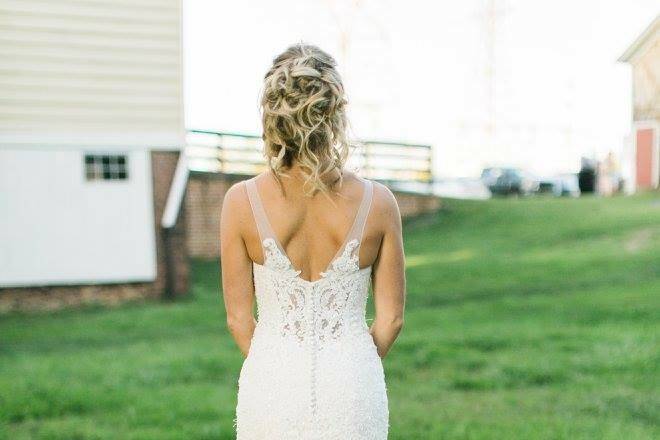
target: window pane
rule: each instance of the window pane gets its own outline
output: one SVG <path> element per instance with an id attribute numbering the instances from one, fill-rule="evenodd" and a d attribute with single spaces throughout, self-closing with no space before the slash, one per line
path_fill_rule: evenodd
<path id="1" fill-rule="evenodd" d="M 85 178 L 88 180 L 124 180 L 128 178 L 127 163 L 127 156 L 123 155 L 104 155 L 84 154 Z"/>

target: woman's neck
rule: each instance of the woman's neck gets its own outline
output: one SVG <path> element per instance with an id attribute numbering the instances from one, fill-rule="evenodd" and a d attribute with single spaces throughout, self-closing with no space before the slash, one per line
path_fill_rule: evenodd
<path id="1" fill-rule="evenodd" d="M 308 174 L 305 170 L 305 168 L 295 163 L 292 166 L 285 168 L 279 178 L 275 175 L 273 170 L 270 171 L 272 178 L 279 182 L 282 193 L 286 198 L 288 194 L 302 196 L 306 191 L 304 190 L 306 181 Z M 343 170 L 335 167 L 321 176 L 321 179 L 326 186 L 332 191 L 337 190 L 336 185 L 341 179 L 343 175 Z"/>
<path id="2" fill-rule="evenodd" d="M 305 180 L 308 173 L 299 164 L 295 163 L 284 171 L 289 177 L 297 182 L 303 183 Z M 332 169 L 319 177 L 328 187 L 331 187 L 338 182 L 342 174 L 342 170 L 335 167 Z"/>

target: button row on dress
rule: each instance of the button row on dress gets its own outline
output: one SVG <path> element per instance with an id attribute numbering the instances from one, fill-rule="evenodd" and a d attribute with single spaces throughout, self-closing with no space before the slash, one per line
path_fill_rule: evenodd
<path id="1" fill-rule="evenodd" d="M 317 344 L 315 327 L 316 309 L 314 290 L 314 284 L 308 287 L 307 293 L 309 301 L 305 301 L 308 306 L 307 312 L 308 318 L 308 323 L 310 331 L 309 337 L 311 338 L 310 343 L 310 347 L 311 351 L 310 355 L 311 359 L 310 374 L 310 408 L 312 415 L 316 414 L 317 407 L 316 384 L 317 352 Z"/>

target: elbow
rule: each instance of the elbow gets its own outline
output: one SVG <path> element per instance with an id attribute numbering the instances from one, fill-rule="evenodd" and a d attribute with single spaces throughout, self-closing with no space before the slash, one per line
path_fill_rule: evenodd
<path id="1" fill-rule="evenodd" d="M 226 322 L 226 326 L 230 333 L 235 336 L 250 332 L 250 327 L 253 327 L 254 320 L 250 317 L 243 317 L 227 316 Z"/>
<path id="2" fill-rule="evenodd" d="M 387 319 L 381 320 L 381 325 L 387 328 L 391 331 L 395 333 L 400 332 L 404 325 L 404 318 L 400 314 L 395 316 L 389 317 Z"/>
<path id="3" fill-rule="evenodd" d="M 226 327 L 229 332 L 233 334 L 235 330 L 236 326 L 236 324 L 234 320 L 228 318 L 227 320 L 226 318 Z"/>
<path id="4" fill-rule="evenodd" d="M 401 331 L 404 325 L 404 320 L 403 316 L 398 316 L 393 319 L 391 323 L 392 328 L 397 332 Z"/>
<path id="5" fill-rule="evenodd" d="M 228 330 L 231 334 L 235 334 L 239 331 L 241 326 L 239 322 L 236 318 L 228 316 L 226 320 L 226 326 Z"/>

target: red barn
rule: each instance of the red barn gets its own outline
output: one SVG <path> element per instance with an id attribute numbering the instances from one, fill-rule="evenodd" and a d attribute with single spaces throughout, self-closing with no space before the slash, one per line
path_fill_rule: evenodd
<path id="1" fill-rule="evenodd" d="M 632 67 L 633 88 L 633 111 L 632 132 L 630 138 L 631 167 L 632 189 L 637 190 L 657 189 L 660 185 L 660 14 L 653 21 L 622 55 L 618 61 L 629 63 Z"/>

